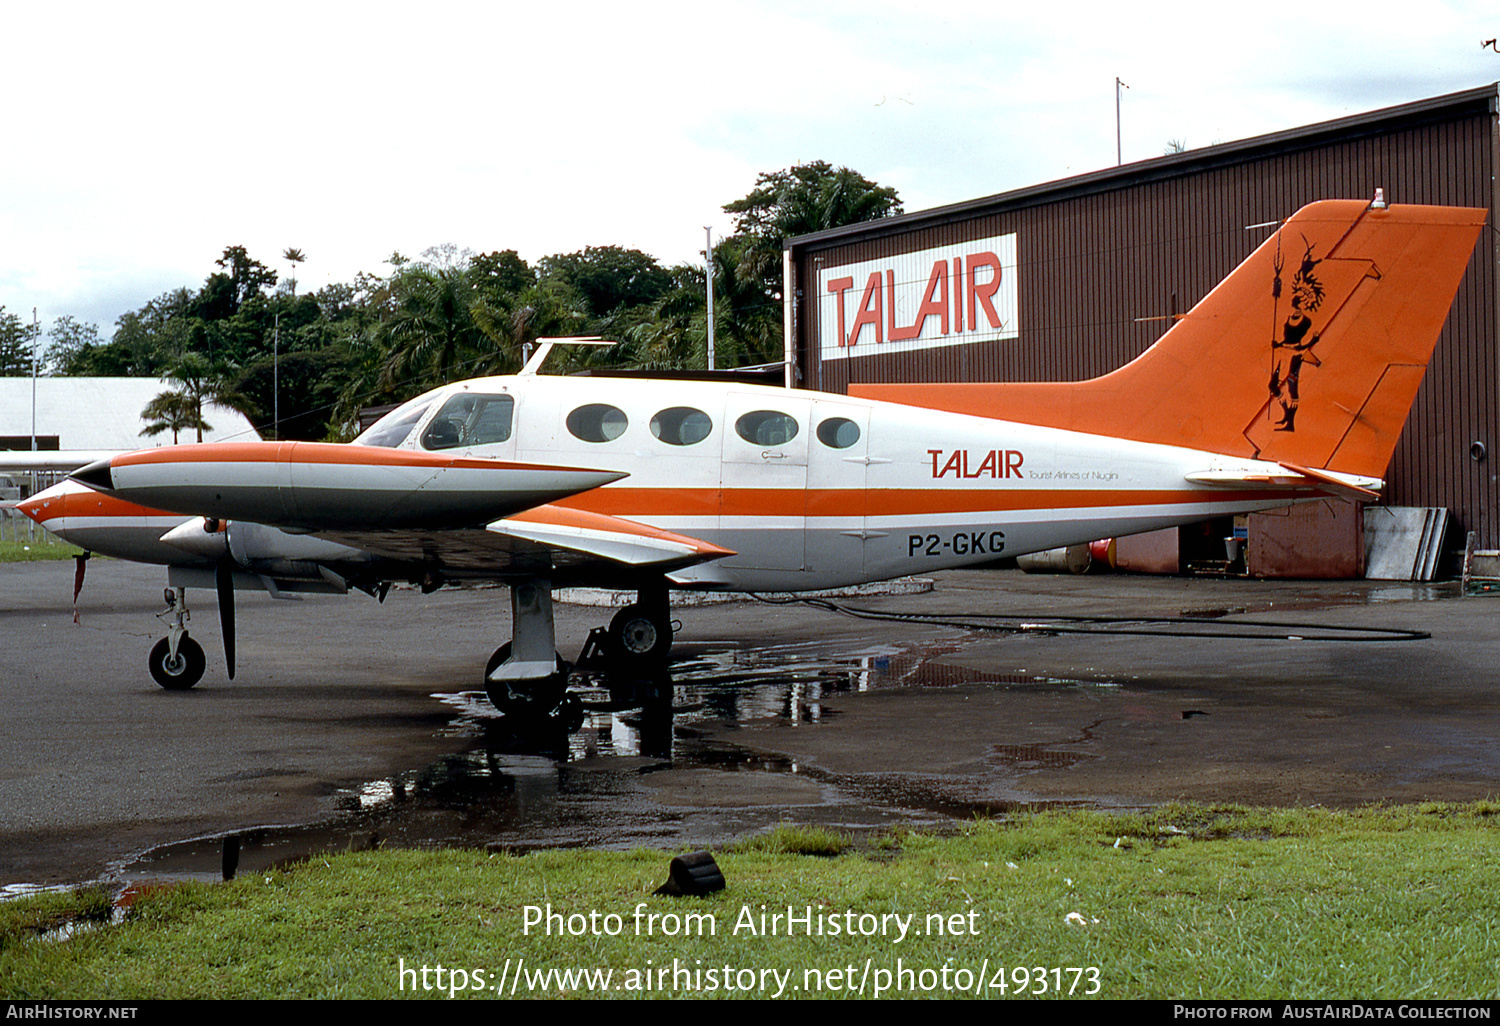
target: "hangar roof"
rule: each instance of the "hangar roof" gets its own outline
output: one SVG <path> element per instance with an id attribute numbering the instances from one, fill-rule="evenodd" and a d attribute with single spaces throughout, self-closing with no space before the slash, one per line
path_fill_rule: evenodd
<path id="1" fill-rule="evenodd" d="M 39 437 L 56 437 L 61 450 L 135 449 L 172 444 L 171 432 L 148 436 L 140 434 L 147 424 L 140 411 L 160 393 L 173 387 L 165 381 L 147 378 L 83 377 L 40 377 L 36 379 L 36 432 Z M 32 379 L 28 377 L 0 377 L 0 435 L 13 440 L 20 435 L 28 440 L 19 447 L 28 448 L 32 425 Z M 204 434 L 204 441 L 258 440 L 258 434 L 243 414 L 217 405 L 207 405 L 203 417 L 210 427 Z M 184 434 L 178 441 L 195 441 L 196 432 Z"/>

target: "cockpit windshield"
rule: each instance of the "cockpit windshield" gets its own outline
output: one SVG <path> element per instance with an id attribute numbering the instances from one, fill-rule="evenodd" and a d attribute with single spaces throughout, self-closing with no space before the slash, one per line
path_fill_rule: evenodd
<path id="1" fill-rule="evenodd" d="M 398 448 L 434 402 L 434 398 L 429 395 L 411 400 L 386 414 L 353 440 L 353 444 Z"/>

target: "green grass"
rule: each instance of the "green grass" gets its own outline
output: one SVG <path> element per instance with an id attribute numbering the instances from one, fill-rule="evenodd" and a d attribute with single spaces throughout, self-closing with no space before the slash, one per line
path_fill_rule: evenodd
<path id="1" fill-rule="evenodd" d="M 756 835 L 729 846 L 728 850 L 735 853 L 758 852 L 805 855 L 835 856 L 843 853 L 854 845 L 854 840 L 849 834 L 820 827 L 802 826 L 791 824 L 781 824 L 768 833 Z"/>
<path id="2" fill-rule="evenodd" d="M 1034 967 L 1047 968 L 1046 989 L 1090 989 L 1094 975 L 1066 969 L 1096 967 L 1099 996 L 1109 998 L 1491 998 L 1500 993 L 1500 899 L 1494 887 L 1500 804 L 1340 811 L 1168 807 L 1143 815 L 1048 813 L 971 824 L 955 836 L 893 834 L 830 858 L 787 853 L 783 841 L 738 845 L 717 855 L 729 889 L 705 898 L 654 897 L 669 857 L 659 852 L 548 851 L 519 856 L 471 851 L 386 851 L 320 857 L 287 871 L 249 876 L 225 885 L 181 885 L 141 893 L 122 922 L 52 940 L 38 938 L 38 923 L 56 922 L 57 912 L 31 914 L 21 901 L 0 922 L 0 996 L 7 998 L 359 997 L 446 996 L 449 987 L 514 980 L 518 959 L 528 972 L 609 970 L 616 996 L 726 996 L 726 990 L 688 991 L 688 980 L 749 982 L 748 996 L 786 995 L 809 996 L 805 987 L 892 986 L 884 996 L 937 996 L 981 982 L 1041 989 Z M 788 909 L 823 922 L 907 922 L 908 934 L 861 936 L 762 935 L 760 917 Z M 515 996 L 589 996 L 586 985 L 553 977 Z"/>
<path id="3" fill-rule="evenodd" d="M 45 560 L 55 560 L 70 559 L 82 552 L 78 547 L 59 542 L 48 543 L 39 539 L 34 542 L 0 541 L 0 563 Z"/>

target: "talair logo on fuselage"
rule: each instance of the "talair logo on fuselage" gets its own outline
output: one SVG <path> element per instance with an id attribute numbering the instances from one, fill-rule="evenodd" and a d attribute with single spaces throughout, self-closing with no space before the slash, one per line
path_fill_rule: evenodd
<path id="1" fill-rule="evenodd" d="M 820 352 L 824 360 L 954 345 L 990 339 L 1018 338 L 1016 267 L 1016 234 L 1011 234 L 819 269 L 818 275 Z"/>
<path id="2" fill-rule="evenodd" d="M 985 478 L 996 479 L 1025 477 L 1021 469 L 1024 462 L 1023 452 L 1016 450 L 986 450 L 978 453 L 967 450 L 954 450 L 928 449 L 927 453 L 931 459 L 932 478 L 937 479 L 951 475 L 960 478 L 970 479 Z"/>

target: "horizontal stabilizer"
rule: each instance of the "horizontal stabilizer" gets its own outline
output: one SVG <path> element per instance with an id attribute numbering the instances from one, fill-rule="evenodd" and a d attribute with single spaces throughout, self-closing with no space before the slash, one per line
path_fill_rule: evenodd
<path id="1" fill-rule="evenodd" d="M 1285 462 L 1277 463 L 1283 472 L 1267 470 L 1213 470 L 1186 474 L 1185 479 L 1194 484 L 1231 489 L 1261 490 L 1280 488 L 1303 489 L 1353 501 L 1368 502 L 1378 500 L 1383 482 L 1376 478 L 1361 477 L 1312 469 Z"/>

